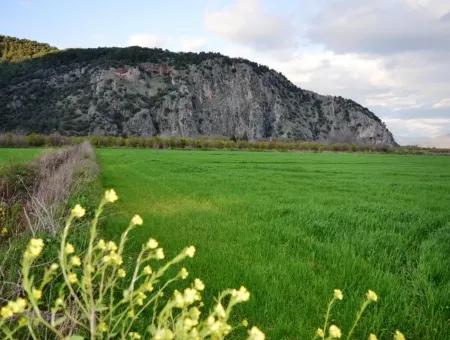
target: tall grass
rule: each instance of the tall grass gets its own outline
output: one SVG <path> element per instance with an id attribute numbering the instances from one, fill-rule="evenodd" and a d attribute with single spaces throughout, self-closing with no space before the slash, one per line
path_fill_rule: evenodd
<path id="1" fill-rule="evenodd" d="M 69 198 L 71 194 L 80 190 L 82 186 L 97 176 L 98 172 L 98 168 L 94 150 L 88 141 L 80 144 L 67 148 L 50 152 L 38 158 L 33 165 L 38 171 L 36 180 L 36 184 L 30 193 L 29 199 L 24 208 L 24 210 L 30 220 L 30 226 L 34 230 L 45 231 L 55 234 L 60 230 Z"/>
<path id="2" fill-rule="evenodd" d="M 98 175 L 98 169 L 93 148 L 89 143 L 85 142 L 66 148 L 48 151 L 36 159 L 26 164 L 13 164 L 4 166 L 0 172 L 0 207 L 3 213 L 2 227 L 8 229 L 3 233 L 12 236 L 20 232 L 28 226 L 34 234 L 38 231 L 45 231 L 56 234 L 60 228 L 62 219 L 70 196 L 88 182 L 93 180 Z"/>

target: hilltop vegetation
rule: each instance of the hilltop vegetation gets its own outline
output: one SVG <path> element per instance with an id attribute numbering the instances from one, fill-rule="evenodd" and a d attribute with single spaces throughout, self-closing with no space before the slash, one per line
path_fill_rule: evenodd
<path id="1" fill-rule="evenodd" d="M 25 39 L 18 39 L 18 38 L 0 35 L 0 62 L 21 62 L 29 59 L 41 57 L 50 53 L 58 51 L 58 49 L 47 44 L 29 40 Z"/>

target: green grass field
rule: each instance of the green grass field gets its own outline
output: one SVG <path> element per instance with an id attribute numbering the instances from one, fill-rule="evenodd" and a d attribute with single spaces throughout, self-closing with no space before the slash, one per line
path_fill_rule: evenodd
<path id="1" fill-rule="evenodd" d="M 394 329 L 401 329 L 409 339 L 450 339 L 450 158 L 445 156 L 404 156 L 372 154 L 184 151 L 120 149 L 99 149 L 98 154 L 102 172 L 101 177 L 104 188 L 115 187 L 120 197 L 118 205 L 108 210 L 108 216 L 103 222 L 102 233 L 110 238 L 116 239 L 134 213 L 142 214 L 145 225 L 133 233 L 129 249 L 130 255 L 137 253 L 149 236 L 157 238 L 165 248 L 168 256 L 173 255 L 187 245 L 194 244 L 197 248 L 197 257 L 186 264 L 193 277 L 201 277 L 207 286 L 207 300 L 211 301 L 222 289 L 244 285 L 252 292 L 251 302 L 238 308 L 236 322 L 245 317 L 265 331 L 270 339 L 311 339 L 316 328 L 322 325 L 325 308 L 334 288 L 341 288 L 346 296 L 333 313 L 332 321 L 347 332 L 366 290 L 370 288 L 380 295 L 379 303 L 370 306 L 356 334 L 356 339 L 366 339 L 369 332 L 376 332 L 380 339 L 391 339 Z M 36 156 L 41 149 L 0 149 L 0 164 L 28 161 Z"/>
<path id="2" fill-rule="evenodd" d="M 19 162 L 25 162 L 30 160 L 34 157 L 38 155 L 43 149 L 36 149 L 26 148 L 22 149 L 16 148 L 0 148 L 0 165 L 13 164 Z"/>
<path id="3" fill-rule="evenodd" d="M 269 339 L 309 339 L 322 323 L 326 304 L 334 288 L 342 288 L 346 298 L 336 307 L 332 320 L 347 331 L 365 293 L 370 287 L 380 295 L 379 303 L 370 307 L 356 333 L 358 339 L 366 339 L 369 332 L 376 331 L 380 338 L 391 338 L 395 329 L 401 329 L 409 339 L 449 339 L 450 330 L 450 158 L 442 156 L 409 156 L 326 153 L 279 153 L 103 149 L 98 151 L 104 187 L 115 187 L 121 200 L 106 220 L 103 231 L 108 237 L 116 238 L 134 212 L 141 214 L 145 221 L 144 226 L 133 234 L 130 250 L 138 253 L 141 243 L 151 236 L 157 238 L 171 256 L 188 244 L 194 244 L 198 250 L 196 258 L 188 263 L 189 272 L 205 281 L 209 300 L 224 288 L 245 285 L 252 293 L 251 301 L 238 309 L 239 318 L 245 316 L 267 333 Z"/>

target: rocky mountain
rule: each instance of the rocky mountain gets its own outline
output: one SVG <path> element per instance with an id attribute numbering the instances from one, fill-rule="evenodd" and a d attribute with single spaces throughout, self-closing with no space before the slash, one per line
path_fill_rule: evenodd
<path id="1" fill-rule="evenodd" d="M 236 59 L 213 53 L 175 53 L 164 50 L 131 47 L 125 48 L 71 49 L 44 54 L 38 57 L 14 62 L 4 60 L 0 65 L 0 131 L 52 133 L 76 135 L 90 135 L 151 136 L 155 135 L 178 136 L 213 136 L 252 140 L 276 138 L 285 139 L 362 143 L 381 145 L 395 145 L 394 138 L 381 120 L 372 112 L 352 100 L 331 96 L 325 96 L 297 87 L 281 74 L 264 66 L 242 59 Z"/>

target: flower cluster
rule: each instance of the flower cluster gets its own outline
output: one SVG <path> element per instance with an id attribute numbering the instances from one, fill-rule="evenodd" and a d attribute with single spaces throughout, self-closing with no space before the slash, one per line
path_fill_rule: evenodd
<path id="1" fill-rule="evenodd" d="M 28 246 L 24 254 L 25 257 L 31 259 L 37 258 L 41 253 L 44 246 L 44 243 L 42 239 L 31 239 L 28 244 Z"/>
<path id="2" fill-rule="evenodd" d="M 20 314 L 24 312 L 26 307 L 27 307 L 27 302 L 26 300 L 22 298 L 18 298 L 17 300 L 13 301 L 9 301 L 6 306 L 3 306 L 0 310 L 0 316 L 2 319 L 6 319 L 10 318 L 16 314 Z"/>

